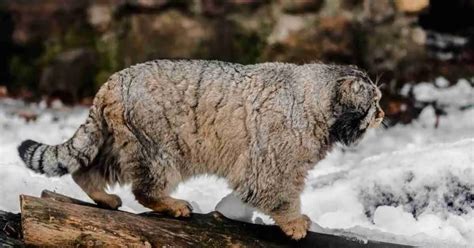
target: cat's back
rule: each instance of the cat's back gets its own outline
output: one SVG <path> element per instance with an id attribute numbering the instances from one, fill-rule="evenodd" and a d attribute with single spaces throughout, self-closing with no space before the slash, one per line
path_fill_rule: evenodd
<path id="1" fill-rule="evenodd" d="M 116 73 L 117 76 L 121 77 L 122 81 L 132 87 L 146 87 L 152 85 L 163 85 L 174 86 L 178 89 L 182 86 L 196 84 L 203 82 L 208 82 L 212 81 L 219 82 L 225 82 L 228 77 L 232 76 L 236 77 L 241 76 L 251 71 L 251 66 L 247 66 L 239 64 L 219 61 L 193 60 L 156 60 L 138 64 L 131 66 Z"/>
<path id="2" fill-rule="evenodd" d="M 193 108 L 197 106 L 199 102 L 211 102 L 229 92 L 234 92 L 230 89 L 240 87 L 246 79 L 245 75 L 248 73 L 250 67 L 238 64 L 216 61 L 194 60 L 156 60 L 135 65 L 121 71 L 115 75 L 119 78 L 122 90 L 121 94 L 125 104 L 129 108 L 138 108 L 146 110 L 152 107 L 159 111 L 164 110 L 174 112 L 170 114 L 179 114 L 181 108 Z"/>
<path id="3" fill-rule="evenodd" d="M 150 61 L 131 66 L 116 73 L 127 86 L 134 84 L 134 86 L 164 85 L 173 84 L 169 86 L 176 86 L 180 90 L 180 86 L 196 84 L 204 88 L 211 84 L 224 84 L 221 86 L 228 87 L 240 83 L 247 83 L 252 79 L 257 81 L 264 82 L 270 78 L 274 79 L 275 77 L 280 75 L 284 77 L 287 76 L 282 74 L 291 74 L 293 69 L 298 65 L 283 63 L 265 63 L 246 65 L 235 63 L 212 60 L 174 60 L 164 59 Z"/>
<path id="4" fill-rule="evenodd" d="M 215 116 L 218 109 L 222 108 L 233 109 L 229 107 L 240 101 L 242 90 L 247 83 L 252 67 L 238 64 L 215 61 L 193 60 L 156 60 L 132 66 L 117 73 L 113 76 L 119 81 L 124 108 L 125 121 L 140 130 L 149 130 L 151 138 L 163 140 L 170 134 L 165 132 L 171 131 L 185 135 L 196 133 L 210 116 Z"/>
<path id="5" fill-rule="evenodd" d="M 155 60 L 132 66 L 119 72 L 115 76 L 120 80 L 122 98 L 126 104 L 131 105 L 143 102 L 150 104 L 167 105 L 177 105 L 194 107 L 199 102 L 212 105 L 215 101 L 219 101 L 223 98 L 233 98 L 247 94 L 252 94 L 271 84 L 275 84 L 292 80 L 286 80 L 291 73 L 291 67 L 296 65 L 277 63 L 268 63 L 248 65 L 218 61 L 194 60 Z"/>

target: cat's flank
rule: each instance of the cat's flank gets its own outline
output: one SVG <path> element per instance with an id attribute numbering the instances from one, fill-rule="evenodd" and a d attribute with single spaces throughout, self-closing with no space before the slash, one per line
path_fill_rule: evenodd
<path id="1" fill-rule="evenodd" d="M 29 140 L 23 142 L 18 148 L 20 156 L 27 166 L 36 172 L 52 176 L 61 176 L 70 172 L 74 180 L 97 204 L 114 209 L 122 205 L 119 197 L 105 192 L 106 186 L 112 184 L 131 184 L 136 199 L 143 205 L 155 211 L 164 212 L 176 217 L 188 217 L 192 213 L 188 202 L 168 196 L 179 183 L 199 174 L 213 174 L 227 179 L 230 186 L 244 202 L 271 216 L 286 234 L 294 239 L 304 238 L 310 225 L 310 219 L 300 212 L 300 197 L 308 170 L 324 157 L 335 143 L 351 144 L 359 139 L 369 127 L 377 127 L 385 116 L 379 106 L 380 92 L 365 73 L 352 66 L 339 66 L 316 63 L 301 65 L 282 63 L 267 63 L 251 65 L 242 65 L 216 61 L 188 60 L 157 60 L 133 66 L 112 75 L 97 93 L 86 122 L 80 126 L 72 138 L 60 145 L 47 145 Z"/>

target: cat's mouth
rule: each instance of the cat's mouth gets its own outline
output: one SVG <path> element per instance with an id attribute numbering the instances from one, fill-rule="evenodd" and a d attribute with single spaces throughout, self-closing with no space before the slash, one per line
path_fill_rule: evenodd
<path id="1" fill-rule="evenodd" d="M 379 107 L 378 106 L 375 115 L 374 113 L 374 117 L 371 121 L 369 125 L 370 128 L 378 128 L 381 124 L 383 121 L 385 114 L 383 110 Z"/>

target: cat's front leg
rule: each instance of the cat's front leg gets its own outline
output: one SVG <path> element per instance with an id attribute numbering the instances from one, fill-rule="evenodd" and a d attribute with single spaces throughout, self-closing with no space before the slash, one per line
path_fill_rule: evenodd
<path id="1" fill-rule="evenodd" d="M 275 223 L 279 226 L 286 235 L 295 240 L 301 239 L 305 237 L 311 225 L 311 221 L 307 215 L 301 214 L 300 209 L 300 203 L 299 196 L 294 199 L 290 201 L 285 200 L 280 203 L 282 204 L 277 206 L 269 212 L 270 216 L 274 219 Z"/>
<path id="2" fill-rule="evenodd" d="M 272 180 L 276 184 L 268 183 L 260 184 L 258 188 L 255 181 L 247 181 L 237 184 L 241 186 L 244 185 L 247 187 L 239 187 L 236 191 L 244 203 L 248 204 L 260 210 L 264 213 L 270 216 L 286 235 L 295 240 L 298 240 L 305 237 L 311 223 L 310 219 L 305 215 L 301 214 L 300 198 L 301 188 L 288 182 L 281 184 L 282 180 Z"/>
<path id="3" fill-rule="evenodd" d="M 311 223 L 311 221 L 308 216 L 307 216 L 303 214 L 293 219 L 285 217 L 277 218 L 279 217 L 273 217 L 278 226 L 280 227 L 285 234 L 295 240 L 297 240 L 301 239 L 305 237 L 310 227 Z"/>

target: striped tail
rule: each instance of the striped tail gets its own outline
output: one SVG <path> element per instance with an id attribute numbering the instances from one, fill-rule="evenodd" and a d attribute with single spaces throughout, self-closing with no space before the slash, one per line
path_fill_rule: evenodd
<path id="1" fill-rule="evenodd" d="M 104 141 L 104 135 L 102 125 L 102 118 L 97 117 L 92 109 L 85 123 L 81 125 L 72 138 L 62 144 L 56 145 L 48 145 L 29 140 L 23 141 L 18 148 L 19 155 L 27 167 L 38 173 L 50 176 L 61 176 L 75 171 L 82 167 L 90 165 L 97 154 Z"/>

